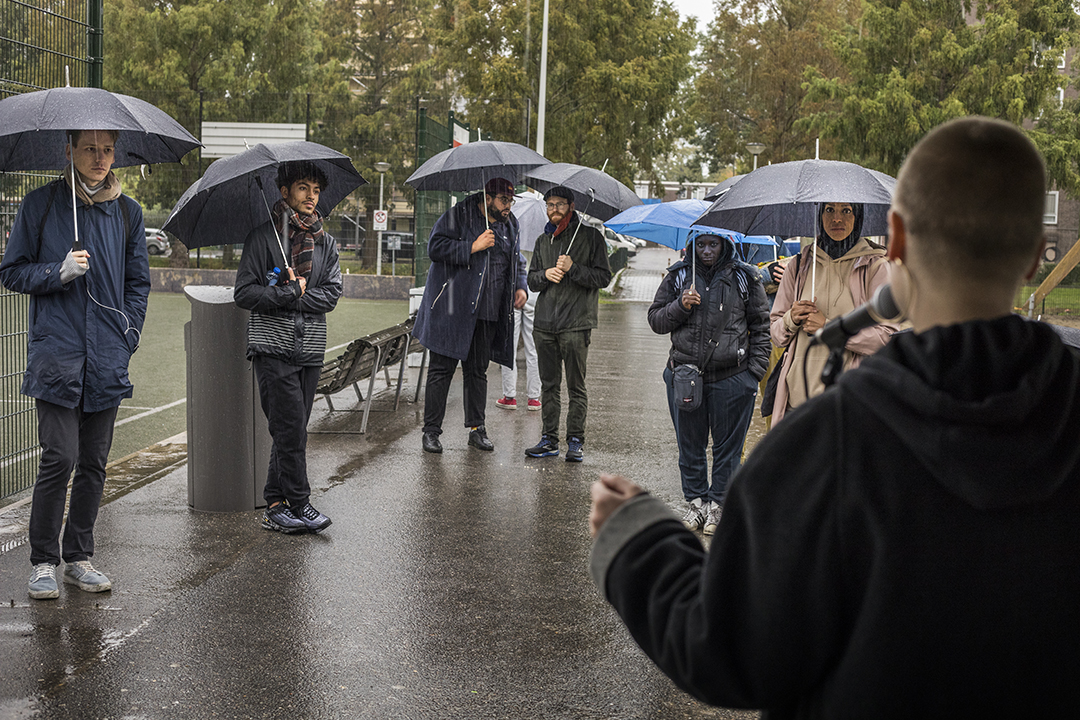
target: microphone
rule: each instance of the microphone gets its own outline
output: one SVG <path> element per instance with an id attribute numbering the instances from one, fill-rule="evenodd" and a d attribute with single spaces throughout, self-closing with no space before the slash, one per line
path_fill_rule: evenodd
<path id="1" fill-rule="evenodd" d="M 886 284 L 877 290 L 870 301 L 842 316 L 829 321 L 815 333 L 810 346 L 823 344 L 832 349 L 841 348 L 849 338 L 865 328 L 884 322 L 897 322 L 904 319 L 904 314 L 898 307 L 893 297 L 890 285 Z"/>

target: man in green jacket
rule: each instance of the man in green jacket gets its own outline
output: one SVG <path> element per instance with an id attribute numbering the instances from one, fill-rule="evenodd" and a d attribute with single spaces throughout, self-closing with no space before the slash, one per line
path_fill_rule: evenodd
<path id="1" fill-rule="evenodd" d="M 585 383 L 588 349 L 592 329 L 597 327 L 599 289 L 610 284 L 612 274 L 608 265 L 606 243 L 599 231 L 582 223 L 574 210 L 574 194 L 569 188 L 557 186 L 547 191 L 544 197 L 549 221 L 542 236 L 537 240 L 528 274 L 528 288 L 539 293 L 536 305 L 533 335 L 536 348 L 541 384 L 543 434 L 538 444 L 526 450 L 526 456 L 535 458 L 559 455 L 560 390 L 564 366 L 569 399 L 567 418 L 567 462 L 582 462 L 588 399 Z"/>

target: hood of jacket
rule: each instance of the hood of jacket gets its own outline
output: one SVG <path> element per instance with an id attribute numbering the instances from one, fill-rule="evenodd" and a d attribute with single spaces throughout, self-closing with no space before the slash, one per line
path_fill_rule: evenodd
<path id="1" fill-rule="evenodd" d="M 693 255 L 696 251 L 695 240 L 699 237 L 706 235 L 713 235 L 721 238 L 724 242 L 724 249 L 722 254 L 717 260 L 713 267 L 718 268 L 737 258 L 737 248 L 731 237 L 713 231 L 699 230 L 692 230 L 688 235 L 685 247 L 685 257 L 668 267 L 668 273 L 684 267 L 691 267 L 693 262 Z M 701 266 L 700 261 L 696 265 Z"/>
<path id="2" fill-rule="evenodd" d="M 927 471 L 946 489 L 978 509 L 1004 508 L 1039 502 L 1051 497 L 1080 463 L 1080 443 L 1077 439 L 1080 417 L 1080 357 L 1061 342 L 1056 333 L 1046 325 L 1013 316 L 987 321 L 976 321 L 895 336 L 890 344 L 864 361 L 859 370 L 841 377 L 845 399 L 862 404 L 891 428 L 894 438 L 915 454 Z"/>

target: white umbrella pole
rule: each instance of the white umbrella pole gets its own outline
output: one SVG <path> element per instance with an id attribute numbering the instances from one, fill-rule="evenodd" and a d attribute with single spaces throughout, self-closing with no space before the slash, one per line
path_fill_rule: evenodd
<path id="1" fill-rule="evenodd" d="M 77 179 L 74 163 L 74 152 L 73 137 L 69 133 L 69 150 L 71 157 L 71 185 L 72 207 L 74 235 L 72 250 L 83 250 L 80 242 L 77 221 L 76 195 L 75 186 Z"/>
<path id="2" fill-rule="evenodd" d="M 816 238 L 815 240 L 812 252 L 812 275 L 811 298 L 812 303 L 816 297 L 816 258 L 817 252 Z"/>
<path id="3" fill-rule="evenodd" d="M 289 257 L 285 250 L 282 238 L 287 230 L 287 218 L 283 212 L 283 223 L 282 232 L 279 236 L 275 231 L 283 258 L 283 265 L 284 269 L 288 269 L 289 265 Z M 266 199 L 263 185 L 262 178 L 256 174 L 255 180 L 260 189 L 260 196 L 262 199 L 270 220 L 273 222 L 272 212 Z"/>

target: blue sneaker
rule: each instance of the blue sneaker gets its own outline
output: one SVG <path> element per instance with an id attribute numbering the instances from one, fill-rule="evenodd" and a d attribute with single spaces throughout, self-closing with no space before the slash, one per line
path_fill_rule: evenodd
<path id="1" fill-rule="evenodd" d="M 331 519 L 327 516 L 316 510 L 309 502 L 301 507 L 292 507 L 291 510 L 293 514 L 303 522 L 308 530 L 315 533 L 321 532 L 332 523 Z"/>
<path id="2" fill-rule="evenodd" d="M 583 454 L 582 449 L 585 441 L 581 438 L 576 436 L 570 436 L 567 441 L 568 443 L 568 447 L 565 458 L 566 462 L 583 462 Z"/>
<path id="3" fill-rule="evenodd" d="M 543 435 L 538 444 L 524 451 L 527 457 L 537 458 L 555 456 L 559 455 L 558 439 L 549 435 Z"/>
<path id="4" fill-rule="evenodd" d="M 29 583 L 29 597 L 32 599 L 54 599 L 58 597 L 59 591 L 55 576 L 55 568 L 52 564 L 46 563 L 41 563 L 33 566 L 33 571 Z"/>
<path id="5" fill-rule="evenodd" d="M 90 561 L 86 560 L 66 564 L 63 575 L 63 582 L 72 584 L 87 592 L 103 592 L 111 590 L 111 582 L 105 575 L 94 569 Z"/>
<path id="6" fill-rule="evenodd" d="M 265 511 L 260 524 L 265 529 L 290 534 L 301 533 L 308 531 L 308 525 L 293 513 L 292 509 L 280 502 Z"/>

